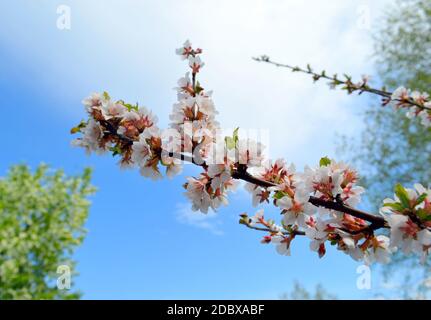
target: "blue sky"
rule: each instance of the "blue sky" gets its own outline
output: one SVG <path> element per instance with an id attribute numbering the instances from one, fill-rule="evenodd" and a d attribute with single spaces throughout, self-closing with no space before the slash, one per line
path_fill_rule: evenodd
<path id="1" fill-rule="evenodd" d="M 254 212 L 247 194 L 241 191 L 232 196 L 230 205 L 204 218 L 192 215 L 182 194 L 185 177 L 197 173 L 195 168 L 186 165 L 184 173 L 173 180 L 154 182 L 143 179 L 137 171 L 121 171 L 112 157 L 86 156 L 82 150 L 71 147 L 69 129 L 86 116 L 80 101 L 91 92 L 106 90 L 115 98 L 146 105 L 158 114 L 162 128 L 166 124 L 176 94 L 172 89 L 186 67 L 173 52 L 187 37 L 204 50 L 203 58 L 206 63 L 201 79 L 207 89 L 212 89 L 223 127 L 268 129 L 270 133 L 270 153 L 272 157 L 284 156 L 299 167 L 316 162 L 322 155 L 334 156 L 336 132 L 354 136 L 361 128 L 360 110 L 367 105 L 367 97 L 353 98 L 327 88 L 323 83 L 315 85 L 306 77 L 253 62 L 251 56 L 265 53 L 279 60 L 301 65 L 309 64 L 335 72 L 347 72 L 356 76 L 373 72 L 370 37 L 377 17 L 385 1 L 277 1 L 91 1 L 21 1 L 1 2 L 0 55 L 0 96 L 3 106 L 1 174 L 12 164 L 24 162 L 34 167 L 42 161 L 73 175 L 90 165 L 94 170 L 93 183 L 98 187 L 87 224 L 88 236 L 76 254 L 79 276 L 74 282 L 87 299 L 212 298 L 276 298 L 291 288 L 295 279 L 311 290 L 318 282 L 342 298 L 363 298 L 380 289 L 377 272 L 373 272 L 373 291 L 356 290 L 357 262 L 331 249 L 322 261 L 309 250 L 307 241 L 299 239 L 293 243 L 291 258 L 277 255 L 274 248 L 259 244 L 260 235 L 237 224 L 239 213 Z M 56 8 L 62 4 L 71 7 L 71 30 L 58 30 Z M 364 7 L 369 9 L 371 27 L 363 27 L 358 20 Z"/>

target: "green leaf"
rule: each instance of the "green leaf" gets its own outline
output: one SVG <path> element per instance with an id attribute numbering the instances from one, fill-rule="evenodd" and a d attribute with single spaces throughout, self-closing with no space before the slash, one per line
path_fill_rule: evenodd
<path id="1" fill-rule="evenodd" d="M 138 111 L 139 107 L 137 102 L 136 105 L 135 105 L 128 103 L 124 102 L 123 100 L 119 100 L 119 101 L 116 102 L 119 103 L 120 103 L 128 109 L 128 111 L 132 111 L 133 110 Z"/>
<path id="2" fill-rule="evenodd" d="M 238 131 L 239 133 L 239 127 L 237 127 L 233 132 L 233 139 L 235 143 L 237 143 L 239 139 Z"/>
<path id="3" fill-rule="evenodd" d="M 233 132 L 233 133 L 232 137 L 227 136 L 225 137 L 226 147 L 230 150 L 236 148 L 237 143 L 239 139 L 238 133 L 239 129 L 240 128 L 236 128 Z"/>
<path id="4" fill-rule="evenodd" d="M 402 185 L 398 183 L 395 187 L 395 193 L 399 199 L 404 208 L 408 209 L 409 207 L 410 209 L 410 203 L 407 191 L 405 189 Z"/>
<path id="5" fill-rule="evenodd" d="M 287 195 L 285 192 L 281 191 L 278 191 L 274 194 L 273 198 L 278 200 L 282 198 Z"/>
<path id="6" fill-rule="evenodd" d="M 234 149 L 236 145 L 232 137 L 227 137 L 229 136 L 225 137 L 226 146 L 229 150 Z"/>
<path id="7" fill-rule="evenodd" d="M 389 207 L 396 211 L 401 212 L 405 209 L 404 208 L 400 203 L 384 203 L 383 206 L 385 207 Z"/>
<path id="8" fill-rule="evenodd" d="M 319 162 L 320 167 L 327 166 L 331 164 L 331 160 L 327 157 L 322 157 Z"/>
<path id="9" fill-rule="evenodd" d="M 416 211 L 416 215 L 422 220 L 425 220 L 428 216 L 427 212 L 426 212 L 422 209 L 420 209 Z"/>
<path id="10" fill-rule="evenodd" d="M 119 154 L 122 154 L 122 152 L 121 148 L 117 145 L 112 147 L 111 147 L 108 149 L 112 152 L 112 156 L 115 156 Z"/>
<path id="11" fill-rule="evenodd" d="M 82 128 L 83 128 L 88 124 L 84 121 L 81 121 L 77 126 L 73 127 L 70 131 L 71 134 L 74 134 L 80 132 Z"/>
<path id="12" fill-rule="evenodd" d="M 428 194 L 424 193 L 420 195 L 416 200 L 416 205 L 420 204 L 421 203 L 426 199 L 427 195 Z"/>
<path id="13" fill-rule="evenodd" d="M 105 91 L 104 90 L 103 95 L 104 99 L 109 100 L 111 99 L 109 94 Z"/>

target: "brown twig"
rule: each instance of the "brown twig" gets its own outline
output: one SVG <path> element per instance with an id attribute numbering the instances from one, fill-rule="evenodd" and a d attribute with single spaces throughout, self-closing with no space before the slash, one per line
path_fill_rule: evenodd
<path id="1" fill-rule="evenodd" d="M 245 226 L 251 229 L 260 231 L 269 232 L 269 233 L 273 232 L 275 232 L 268 228 L 258 227 L 252 225 L 248 223 L 243 223 Z M 304 231 L 294 230 L 290 232 L 288 231 L 282 231 L 281 233 L 284 235 L 292 235 L 297 236 L 295 235 L 305 236 L 305 232 Z"/>
<path id="2" fill-rule="evenodd" d="M 264 55 L 259 57 L 253 57 L 254 61 L 263 62 L 279 67 L 287 68 L 293 71 L 308 74 L 313 76 L 313 79 L 318 80 L 322 78 L 329 80 L 333 83 L 339 85 L 344 84 L 349 92 L 359 91 L 359 93 L 366 92 L 378 95 L 386 99 L 391 99 L 392 93 L 387 91 L 378 89 L 372 88 L 365 84 L 361 86 L 355 85 L 350 79 L 344 80 L 339 79 L 335 76 L 329 76 L 325 73 L 318 73 L 314 72 L 310 69 L 304 69 L 297 66 L 293 66 L 286 64 L 273 61 L 267 56 Z M 410 98 L 407 100 L 402 100 L 403 102 L 421 109 L 431 111 L 431 108 L 425 106 L 414 101 L 414 100 Z M 395 99 L 397 101 L 402 101 L 401 100 Z"/>

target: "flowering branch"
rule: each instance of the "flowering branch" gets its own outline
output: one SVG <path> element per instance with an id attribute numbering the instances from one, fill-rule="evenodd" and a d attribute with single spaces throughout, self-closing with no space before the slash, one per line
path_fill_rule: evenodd
<path id="1" fill-rule="evenodd" d="M 290 254 L 290 244 L 297 235 L 305 236 L 311 240 L 310 247 L 322 257 L 326 251 L 325 244 L 329 243 L 356 260 L 387 262 L 391 253 L 399 247 L 414 248 L 414 252 L 427 256 L 431 244 L 431 191 L 415 185 L 416 191 L 397 186 L 395 200 L 385 200 L 380 215 L 374 215 L 354 208 L 359 202 L 364 189 L 356 184 L 358 180 L 358 173 L 346 164 L 324 157 L 316 167 L 306 167 L 303 172 L 296 172 L 294 165 L 287 166 L 286 161 L 280 158 L 274 162 L 264 157 L 262 143 L 249 139 L 239 139 L 238 128 L 229 136 L 222 136 L 216 117 L 217 112 L 210 92 L 204 90 L 197 78 L 204 63 L 200 60 L 201 49 L 193 49 L 188 40 L 176 53 L 186 60 L 191 70 L 191 80 L 188 73 L 178 81 L 177 99 L 170 117 L 171 122 L 166 130 L 160 130 L 157 125 L 157 117 L 144 107 L 127 103 L 121 100 L 115 101 L 106 93 L 96 93 L 83 100 L 89 118 L 70 131 L 82 134 L 72 144 L 85 148 L 88 153 L 95 152 L 99 154 L 108 152 L 120 158 L 119 166 L 129 168 L 139 167 L 141 175 L 154 179 L 162 178 L 161 168 L 165 167 L 168 178 L 181 172 L 183 162 L 193 163 L 201 168 L 202 172 L 196 177 L 189 177 L 184 185 L 186 197 L 191 201 L 193 210 L 206 213 L 228 203 L 228 194 L 236 188 L 239 180 L 244 181 L 246 190 L 252 194 L 253 205 L 271 202 L 281 212 L 282 220 L 280 225 L 265 217 L 262 209 L 250 218 L 246 213 L 241 214 L 240 223 L 251 229 L 267 232 L 261 242 L 275 244 L 278 252 L 284 255 Z M 390 229 L 391 239 L 383 235 L 376 235 L 375 230 Z"/>
<path id="2" fill-rule="evenodd" d="M 417 91 L 412 91 L 403 87 L 399 87 L 393 92 L 386 91 L 384 87 L 380 89 L 373 88 L 369 84 L 369 79 L 367 76 L 363 76 L 360 82 L 354 83 L 351 76 L 344 74 L 341 80 L 336 73 L 333 76 L 327 75 L 326 71 L 316 72 L 308 64 L 306 69 L 286 64 L 273 61 L 266 55 L 263 55 L 258 57 L 253 57 L 254 61 L 262 62 L 289 69 L 294 72 L 299 72 L 311 75 L 314 81 L 315 82 L 324 79 L 329 80 L 328 84 L 332 90 L 333 89 L 340 86 L 350 94 L 356 92 L 359 94 L 366 92 L 377 95 L 382 97 L 382 105 L 385 106 L 392 102 L 397 109 L 404 108 L 408 109 L 406 116 L 410 118 L 415 117 L 420 117 L 423 125 L 427 127 L 431 127 L 431 103 L 429 95 L 426 93 L 421 93 Z"/>
<path id="3" fill-rule="evenodd" d="M 370 229 L 375 230 L 388 227 L 383 217 L 375 215 L 356 209 L 350 207 L 346 205 L 341 201 L 330 201 L 319 198 L 310 195 L 309 202 L 315 206 L 346 213 L 358 218 L 371 222 Z M 243 165 L 238 165 L 231 173 L 232 178 L 240 180 L 254 184 L 254 185 L 266 188 L 273 187 L 277 187 L 278 184 L 255 177 L 247 172 L 247 166 Z M 118 133 L 116 129 L 111 124 L 103 122 L 109 132 L 120 140 L 126 143 L 133 143 L 133 140 Z M 195 164 L 194 158 L 181 153 L 169 152 L 167 156 Z M 205 167 L 207 166 L 204 162 L 198 165 Z"/>

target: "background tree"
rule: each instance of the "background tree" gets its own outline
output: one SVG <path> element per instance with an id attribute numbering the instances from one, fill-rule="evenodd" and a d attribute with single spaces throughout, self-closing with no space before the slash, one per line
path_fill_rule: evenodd
<path id="1" fill-rule="evenodd" d="M 309 291 L 302 285 L 297 281 L 295 281 L 291 292 L 286 292 L 281 294 L 280 297 L 281 300 L 336 300 L 337 296 L 327 291 L 321 284 L 317 284 L 313 293 Z"/>
<path id="2" fill-rule="evenodd" d="M 87 169 L 79 176 L 67 177 L 62 170 L 50 170 L 46 165 L 40 165 L 33 174 L 27 165 L 18 165 L 12 167 L 6 177 L 0 179 L 0 299 L 73 299 L 81 297 L 78 291 L 58 290 L 56 280 L 58 276 L 57 269 L 59 265 L 68 265 L 73 272 L 75 263 L 72 259 L 73 250 L 82 243 L 86 232 L 83 226 L 87 218 L 90 202 L 86 198 L 96 190 L 90 183 L 91 170 Z"/>
<path id="3" fill-rule="evenodd" d="M 341 149 L 356 165 L 364 178 L 362 182 L 368 189 L 367 194 L 370 205 L 377 210 L 382 199 L 392 195 L 393 191 L 393 186 L 397 183 L 408 185 L 418 182 L 429 185 L 431 181 L 431 130 L 421 125 L 418 119 L 408 119 L 403 111 L 394 112 L 390 106 L 383 107 L 373 104 L 363 114 L 365 127 L 360 139 L 356 144 L 349 143 L 352 147 L 348 149 L 346 143 L 341 144 Z M 398 0 L 386 8 L 375 37 L 375 53 L 379 75 L 385 85 L 392 89 L 402 85 L 413 90 L 429 92 L 431 87 L 431 62 L 429 58 L 431 53 L 431 1 L 417 0 Z M 430 268 L 418 266 L 417 261 L 401 255 L 394 255 L 392 263 L 385 268 L 385 276 L 394 276 L 402 270 L 404 281 L 401 287 L 404 297 L 425 297 L 429 290 L 426 278 Z M 407 275 L 405 270 L 410 270 Z"/>

